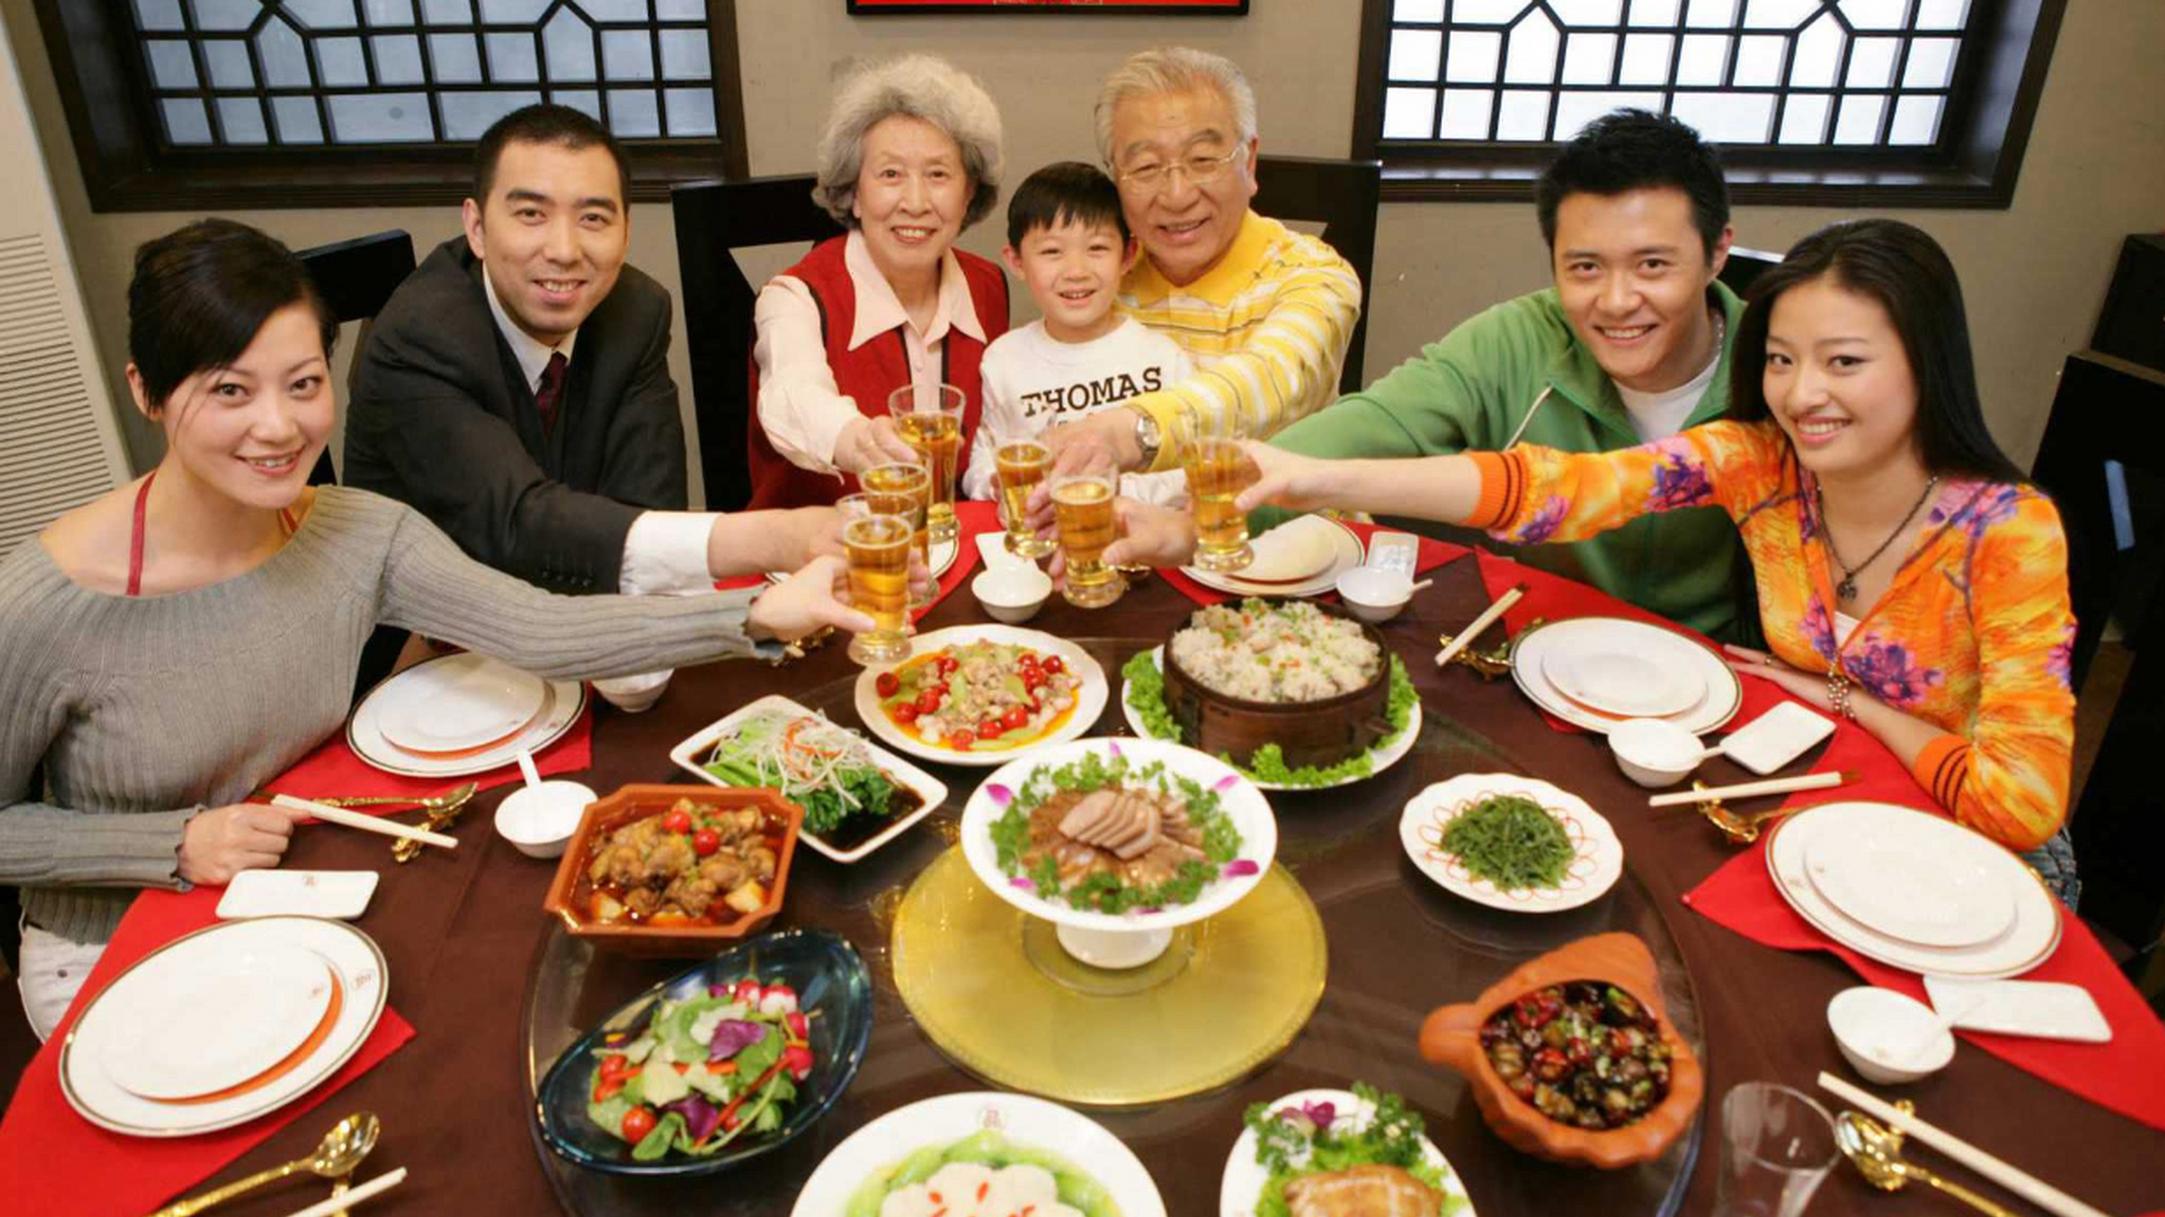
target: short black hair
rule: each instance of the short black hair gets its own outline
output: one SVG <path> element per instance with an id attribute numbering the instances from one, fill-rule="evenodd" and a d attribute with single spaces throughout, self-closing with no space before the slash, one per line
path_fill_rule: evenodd
<path id="1" fill-rule="evenodd" d="M 1007 209 L 1007 244 L 1017 247 L 1032 230 L 1053 228 L 1068 223 L 1111 226 L 1119 232 L 1124 243 L 1131 236 L 1121 205 L 1118 188 L 1109 176 L 1095 165 L 1072 161 L 1052 163 L 1032 173 L 1014 191 Z"/>
<path id="2" fill-rule="evenodd" d="M 138 247 L 128 291 L 128 353 L 140 376 L 147 406 L 159 410 L 185 379 L 200 372 L 229 367 L 252 343 L 266 321 L 277 311 L 303 303 L 315 312 L 327 361 L 335 344 L 338 322 L 320 296 L 304 264 L 284 244 L 254 228 L 228 219 L 203 219 Z"/>
<path id="3" fill-rule="evenodd" d="M 628 208 L 630 192 L 628 161 L 620 144 L 603 125 L 581 110 L 553 103 L 537 103 L 512 111 L 491 125 L 476 146 L 474 200 L 485 207 L 504 147 L 511 143 L 556 144 L 574 152 L 596 145 L 606 148 L 616 165 L 619 181 L 619 206 Z"/>
<path id="4" fill-rule="evenodd" d="M 1711 257 L 1730 218 L 1730 197 L 1717 152 L 1692 127 L 1676 118 L 1625 107 L 1593 120 L 1563 147 L 1536 184 L 1537 213 L 1545 241 L 1554 249 L 1558 208 L 1565 197 L 1579 192 L 1612 197 L 1635 189 L 1673 187 L 1687 194 L 1707 255 Z"/>

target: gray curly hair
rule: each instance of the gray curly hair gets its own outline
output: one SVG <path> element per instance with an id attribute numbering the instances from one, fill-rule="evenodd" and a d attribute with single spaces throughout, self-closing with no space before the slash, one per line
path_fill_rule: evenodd
<path id="1" fill-rule="evenodd" d="M 956 142 L 973 192 L 962 223 L 965 229 L 987 216 L 997 201 L 1003 164 L 1001 120 L 996 106 L 980 82 L 937 56 L 910 54 L 856 68 L 840 85 L 817 147 L 817 180 L 812 196 L 836 221 L 851 229 L 859 226 L 852 212 L 862 165 L 864 136 L 880 121 L 898 114 L 918 118 L 940 129 Z"/>
<path id="2" fill-rule="evenodd" d="M 1121 101 L 1131 98 L 1210 87 L 1226 99 L 1233 112 L 1237 128 L 1237 142 L 1244 146 L 1257 136 L 1256 96 L 1240 68 L 1226 57 L 1190 47 L 1166 46 L 1134 53 L 1104 79 L 1095 108 L 1096 137 L 1100 154 L 1107 167 L 1114 164 L 1112 127 L 1115 108 Z"/>

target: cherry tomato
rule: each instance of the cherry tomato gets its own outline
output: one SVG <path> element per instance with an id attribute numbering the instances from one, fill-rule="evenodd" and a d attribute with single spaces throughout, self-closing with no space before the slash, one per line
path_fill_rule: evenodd
<path id="1" fill-rule="evenodd" d="M 1049 675 L 1062 673 L 1065 668 L 1064 661 L 1059 655 L 1050 655 L 1042 662 L 1041 669 Z"/>
<path id="2" fill-rule="evenodd" d="M 942 701 L 945 693 L 942 689 L 935 688 L 925 690 L 918 698 L 915 703 L 915 708 L 919 714 L 927 714 L 936 712 Z"/>
<path id="3" fill-rule="evenodd" d="M 904 701 L 893 708 L 892 714 L 896 721 L 905 725 L 914 723 L 920 717 L 922 702 L 910 702 Z"/>
<path id="4" fill-rule="evenodd" d="M 1002 725 L 1009 731 L 1021 730 L 1028 724 L 1031 713 L 1020 705 L 1009 709 L 1002 718 Z"/>
<path id="5" fill-rule="evenodd" d="M 959 668 L 959 661 L 950 656 L 943 655 L 935 661 L 937 672 L 943 676 L 953 673 Z"/>
<path id="6" fill-rule="evenodd" d="M 695 854 L 701 857 L 709 856 L 720 848 L 721 841 L 719 833 L 710 828 L 700 828 L 692 834 L 692 844 Z"/>
<path id="7" fill-rule="evenodd" d="M 1005 727 L 997 717 L 984 719 L 977 727 L 976 732 L 980 739 L 993 739 L 1004 733 Z"/>
<path id="8" fill-rule="evenodd" d="M 692 823 L 690 815 L 682 810 L 671 810 L 662 816 L 660 826 L 664 831 L 674 833 L 686 833 L 691 831 Z"/>
<path id="9" fill-rule="evenodd" d="M 1034 691 L 1045 686 L 1049 678 L 1042 670 L 1032 669 L 1024 672 L 1021 677 L 1027 690 Z"/>
<path id="10" fill-rule="evenodd" d="M 878 673 L 875 679 L 875 686 L 878 696 L 884 699 L 894 696 L 900 687 L 900 681 L 897 675 L 891 671 Z"/>
<path id="11" fill-rule="evenodd" d="M 658 1119 L 650 1108 L 642 1105 L 629 1109 L 621 1120 L 620 1133 L 625 1141 L 635 1144 L 644 1139 L 653 1129 Z"/>
<path id="12" fill-rule="evenodd" d="M 967 750 L 971 748 L 977 738 L 973 732 L 965 728 L 951 733 L 948 738 L 947 743 L 949 747 L 958 750 Z"/>

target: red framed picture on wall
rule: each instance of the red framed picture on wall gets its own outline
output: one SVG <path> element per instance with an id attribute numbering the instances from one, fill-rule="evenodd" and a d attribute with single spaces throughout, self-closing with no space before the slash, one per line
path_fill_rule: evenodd
<path id="1" fill-rule="evenodd" d="M 929 14 L 962 14 L 994 12 L 1058 13 L 1179 14 L 1245 15 L 1249 7 L 1249 0 L 1184 0 L 1180 2 L 1165 0 L 847 0 L 848 13 L 854 15 Z"/>

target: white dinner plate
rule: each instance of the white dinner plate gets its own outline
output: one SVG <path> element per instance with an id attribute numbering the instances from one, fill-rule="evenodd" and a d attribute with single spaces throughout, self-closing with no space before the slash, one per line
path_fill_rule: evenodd
<path id="1" fill-rule="evenodd" d="M 868 740 L 865 745 L 875 764 L 921 800 L 919 808 L 895 819 L 877 834 L 848 849 L 838 848 L 808 829 L 800 833 L 800 841 L 837 862 L 852 863 L 872 853 L 939 807 L 947 799 L 948 789 L 940 780 Z M 782 695 L 769 695 L 753 701 L 680 742 L 668 755 L 676 765 L 706 782 L 722 787 L 727 784 L 704 768 L 704 759 L 711 755 L 716 741 L 746 718 L 773 710 L 805 717 L 816 712 Z"/>
<path id="2" fill-rule="evenodd" d="M 850 1200 L 879 1172 L 889 1171 L 913 1153 L 958 1142 L 986 1131 L 996 1131 L 1011 1144 L 1052 1154 L 1087 1174 L 1105 1189 L 1123 1217 L 1165 1217 L 1166 1208 L 1147 1170 L 1128 1147 L 1098 1123 L 1054 1102 L 1023 1095 L 993 1092 L 961 1092 L 919 1101 L 889 1112 L 863 1125 L 826 1155 L 797 1196 L 790 1217 L 844 1217 Z"/>
<path id="3" fill-rule="evenodd" d="M 388 985 L 387 965 L 377 945 L 362 932 L 340 921 L 294 917 L 272 917 L 219 923 L 175 940 L 138 961 L 94 997 L 65 1039 L 57 1070 L 65 1098 L 78 1113 L 97 1126 L 126 1135 L 166 1138 L 193 1135 L 243 1124 L 289 1103 L 321 1083 L 353 1056 L 374 1028 L 384 1008 Z M 229 1097 L 186 1103 L 161 1102 L 130 1093 L 108 1077 L 103 1063 L 113 1043 L 131 1032 L 132 1016 L 126 1004 L 134 986 L 129 978 L 174 951 L 228 953 L 275 946 L 303 948 L 325 961 L 338 983 L 338 1009 L 319 1041 L 303 1045 L 287 1070 Z"/>
<path id="4" fill-rule="evenodd" d="M 1508 774 L 1465 774 L 1427 787 L 1408 802 L 1400 820 L 1401 846 L 1417 868 L 1446 890 L 1482 905 L 1517 912 L 1549 913 L 1580 907 L 1604 895 L 1621 877 L 1625 853 L 1611 825 L 1580 797 L 1537 779 Z M 1575 856 L 1558 888 L 1501 889 L 1487 879 L 1473 876 L 1459 859 L 1441 848 L 1442 833 L 1453 820 L 1486 798 L 1512 794 L 1538 803 L 1563 825 L 1575 849 Z"/>
<path id="5" fill-rule="evenodd" d="M 391 744 L 408 752 L 436 756 L 493 745 L 517 733 L 542 713 L 549 688 L 541 679 L 496 660 L 470 652 L 448 656 L 410 669 L 411 677 L 383 685 L 377 710 L 379 729 Z"/>
<path id="6" fill-rule="evenodd" d="M 1609 714 L 1630 717 L 1658 717 L 1682 712 L 1703 699 L 1706 689 L 1691 665 L 1667 662 L 1667 657 L 1635 650 L 1551 647 L 1542 655 L 1543 675 L 1561 692 L 1581 704 Z"/>
<path id="7" fill-rule="evenodd" d="M 1270 782 L 1247 775 L 1260 788 L 1267 791 L 1327 789 L 1363 781 L 1382 772 L 1409 755 L 1420 734 L 1423 718 L 1421 702 L 1417 698 L 1410 707 L 1407 724 L 1398 734 L 1383 741 L 1369 751 L 1371 766 L 1369 774 L 1347 777 L 1324 785 L 1302 786 Z M 1127 726 L 1140 738 L 1155 739 L 1146 726 L 1140 713 L 1128 701 L 1128 691 L 1124 686 L 1120 703 Z M 1152 664 L 1162 672 L 1162 644 L 1149 652 Z"/>
<path id="8" fill-rule="evenodd" d="M 1360 538 L 1340 521 L 1321 515 L 1305 515 L 1250 540 L 1270 577 L 1262 581 L 1243 577 L 1243 573 L 1216 573 L 1190 566 L 1181 568 L 1182 573 L 1207 588 L 1233 595 L 1296 598 L 1316 595 L 1333 590 L 1338 575 L 1361 564 L 1365 555 Z M 1278 578 L 1279 574 L 1310 564 L 1306 555 L 1327 552 L 1325 564 L 1306 577 Z M 1274 559 L 1281 549 L 1294 556 L 1282 564 Z"/>
<path id="9" fill-rule="evenodd" d="M 1661 655 L 1679 668 L 1672 678 L 1699 691 L 1694 702 L 1679 712 L 1657 716 L 1697 734 L 1709 733 L 1730 721 L 1742 706 L 1742 680 L 1715 651 L 1670 630 L 1642 622 L 1614 617 L 1582 617 L 1561 620 L 1523 631 L 1513 644 L 1511 670 L 1513 679 L 1523 693 L 1540 708 L 1558 718 L 1592 732 L 1605 733 L 1617 722 L 1629 716 L 1613 714 L 1582 704 L 1557 688 L 1545 672 L 1551 650 L 1576 651 L 1590 641 L 1604 651 L 1622 649 L 1648 655 Z"/>
<path id="10" fill-rule="evenodd" d="M 462 756 L 423 756 L 401 749 L 385 736 L 382 712 L 387 694 L 395 697 L 402 682 L 432 679 L 418 674 L 464 655 L 453 655 L 430 660 L 388 677 L 366 695 L 348 720 L 346 735 L 348 745 L 363 762 L 382 771 L 413 777 L 457 777 L 484 773 L 514 762 L 519 747 L 537 753 L 566 734 L 578 720 L 586 704 L 586 687 L 578 681 L 547 681 L 543 709 L 524 729 L 492 745 Z"/>
<path id="11" fill-rule="evenodd" d="M 170 1101 L 192 1099 L 244 1083 L 271 1068 L 301 1046 L 322 1021 L 332 999 L 336 979 L 321 956 L 291 943 L 260 943 L 237 948 L 200 940 L 150 959 L 107 991 L 119 1031 L 103 1044 L 103 1062 L 107 1075 L 120 1087 L 143 1098 Z"/>
<path id="12" fill-rule="evenodd" d="M 1255 784 L 1219 759 L 1175 743 L 1144 739 L 1099 737 L 1039 750 L 992 772 L 970 797 L 960 817 L 960 845 L 974 873 L 995 895 L 1029 915 L 1079 930 L 1144 931 L 1169 929 L 1205 919 L 1234 905 L 1253 889 L 1273 863 L 1278 836 L 1273 809 Z M 1168 772 L 1219 793 L 1220 806 L 1240 838 L 1239 850 L 1221 877 L 1205 885 L 1193 902 L 1115 914 L 1085 909 L 1039 895 L 1027 879 L 1009 875 L 1000 867 L 991 828 L 1035 771 L 1072 763 L 1090 754 L 1123 757 L 1133 765 L 1163 764 Z"/>
<path id="13" fill-rule="evenodd" d="M 2003 870 L 1981 852 L 1991 847 L 1981 839 L 1960 844 L 1946 834 L 1918 830 L 1909 816 L 1888 821 L 1882 832 L 1869 835 L 1819 834 L 1803 852 L 1804 869 L 1813 888 L 1843 914 L 1882 935 L 1921 945 L 1948 948 L 1974 947 L 2000 937 L 2015 920 L 2015 902 Z"/>
<path id="14" fill-rule="evenodd" d="M 1256 1160 L 1256 1130 L 1245 1127 L 1231 1150 L 1222 1175 L 1220 1202 L 1221 1217 L 1256 1217 L 1271 1171 Z M 1334 1122 L 1345 1119 L 1364 1127 L 1374 1118 L 1374 1107 L 1348 1090 L 1310 1089 L 1282 1096 L 1266 1105 L 1271 1111 L 1317 1103 L 1330 1103 L 1334 1108 Z M 1451 1210 L 1456 1217 L 1478 1217 L 1461 1179 L 1431 1139 L 1423 1135 L 1421 1146 L 1424 1162 L 1445 1172 L 1445 1194 L 1458 1200 L 1459 1206 Z"/>
<path id="15" fill-rule="evenodd" d="M 1038 749 L 1078 738 L 1092 730 L 1109 696 L 1109 683 L 1099 663 L 1080 645 L 1044 632 L 994 624 L 952 627 L 913 637 L 911 655 L 894 663 L 865 667 L 856 681 L 854 706 L 863 724 L 878 738 L 906 754 L 934 761 L 973 767 L 996 767 Z M 909 659 L 948 647 L 979 641 L 1025 646 L 1041 653 L 1060 655 L 1068 672 L 1079 677 L 1076 708 L 1059 728 L 1025 744 L 994 749 L 962 751 L 924 740 L 896 725 L 882 709 L 876 687 L 877 675 L 908 663 Z"/>
<path id="16" fill-rule="evenodd" d="M 936 580 L 952 568 L 960 552 L 960 545 L 957 539 L 952 538 L 945 540 L 931 540 L 927 555 L 931 577 Z M 768 571 L 764 577 L 769 584 L 777 584 L 789 578 L 794 572 L 786 571 Z M 988 534 L 998 540 L 1004 533 L 996 532 Z"/>
<path id="17" fill-rule="evenodd" d="M 1797 913 L 1832 939 L 1880 963 L 1921 973 L 1986 978 L 2015 977 L 2039 965 L 2056 951 L 2062 931 L 2062 905 L 2019 857 L 1936 814 L 1890 804 L 1862 802 L 1837 802 L 1819 805 L 1786 818 L 1773 832 L 1766 850 L 1767 866 L 1778 891 Z M 1911 832 L 1932 843 L 1913 859 L 1921 870 L 1939 851 L 1970 850 L 1980 841 L 2005 857 L 1994 870 L 2016 905 L 2013 921 L 1998 937 L 1973 946 L 1949 948 L 1925 946 L 1887 936 L 1846 915 L 1825 898 L 1813 884 L 1805 863 L 1820 841 L 1835 836 L 1875 837 L 1883 832 Z M 1913 819 L 1926 823 L 1926 827 L 1900 822 Z"/>

